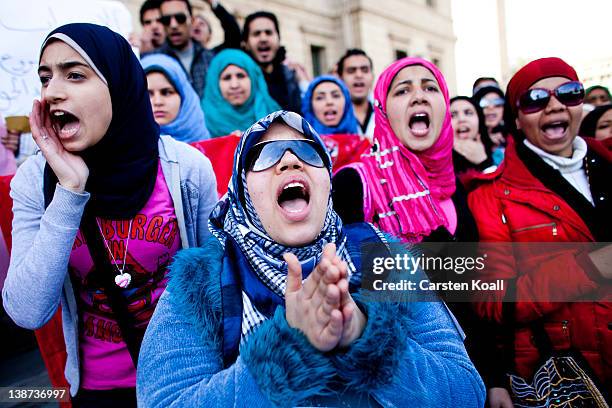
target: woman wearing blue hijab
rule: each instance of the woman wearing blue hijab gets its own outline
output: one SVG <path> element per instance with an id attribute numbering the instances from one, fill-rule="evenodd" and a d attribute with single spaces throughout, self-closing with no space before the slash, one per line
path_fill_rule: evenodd
<path id="1" fill-rule="evenodd" d="M 204 95 L 201 101 L 201 106 L 207 117 L 207 125 L 212 137 L 226 136 L 236 131 L 240 134 L 259 118 L 260 118 L 281 108 L 270 95 L 262 70 L 252 58 L 243 51 L 234 49 L 225 49 L 215 56 L 208 67 Z"/>
<path id="2" fill-rule="evenodd" d="M 200 108 L 199 99 L 192 87 L 185 72 L 176 60 L 164 54 L 149 54 L 142 59 L 141 63 L 147 75 L 149 93 L 155 118 L 159 125 L 161 134 L 169 135 L 177 140 L 190 143 L 211 138 L 206 126 L 204 114 Z"/>
<path id="3" fill-rule="evenodd" d="M 354 113 L 349 91 L 343 81 L 336 77 L 329 75 L 323 75 L 314 79 L 310 84 L 305 94 L 302 99 L 302 110 L 304 117 L 314 128 L 320 135 L 343 134 L 357 134 L 357 120 Z"/>
<path id="4" fill-rule="evenodd" d="M 205 407 L 382 406 L 386 407 L 429 406 L 484 406 L 484 386 L 463 348 L 461 337 L 443 303 L 370 301 L 362 290 L 362 244 L 374 244 L 386 251 L 386 238 L 370 224 L 360 223 L 345 227 L 333 209 L 331 199 L 331 159 L 320 137 L 299 114 L 279 110 L 256 122 L 244 134 L 236 150 L 228 193 L 212 213 L 208 224 L 213 236 L 203 247 L 181 252 L 174 262 L 167 291 L 161 299 L 145 335 L 138 369 L 137 392 L 141 407 Z"/>
<path id="5" fill-rule="evenodd" d="M 46 324 L 61 306 L 63 333 L 67 356 L 64 372 L 69 384 L 73 407 L 136 407 L 135 381 L 140 345 L 150 318 L 166 285 L 167 266 L 178 249 L 201 245 L 208 237 L 207 218 L 217 199 L 215 178 L 209 160 L 191 146 L 160 134 L 153 116 L 144 71 L 126 39 L 105 27 L 92 24 L 76 23 L 59 27 L 48 35 L 41 48 L 38 72 L 41 83 L 41 100 L 34 101 L 30 122 L 33 137 L 41 151 L 22 164 L 10 184 L 13 203 L 13 244 L 9 269 L 2 293 L 4 309 L 21 328 L 36 329 Z"/>

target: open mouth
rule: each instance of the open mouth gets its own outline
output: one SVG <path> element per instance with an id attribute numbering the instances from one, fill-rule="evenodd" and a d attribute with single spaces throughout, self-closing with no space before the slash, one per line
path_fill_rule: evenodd
<path id="1" fill-rule="evenodd" d="M 277 197 L 277 202 L 278 204 L 290 218 L 304 214 L 305 216 L 305 211 L 308 207 L 310 200 L 309 186 L 305 181 L 292 179 L 283 185 Z"/>
<path id="2" fill-rule="evenodd" d="M 430 120 L 429 114 L 425 112 L 418 112 L 413 114 L 412 114 L 409 120 L 409 127 L 413 135 L 420 137 L 426 136 L 429 132 Z"/>
<path id="3" fill-rule="evenodd" d="M 80 128 L 80 120 L 74 115 L 69 112 L 62 110 L 54 110 L 50 112 L 51 120 L 53 127 L 58 135 L 62 138 L 69 138 L 73 136 L 77 133 Z"/>
<path id="4" fill-rule="evenodd" d="M 542 132 L 546 134 L 549 139 L 559 139 L 565 136 L 567 130 L 569 126 L 569 122 L 565 121 L 555 121 L 543 125 L 541 128 Z"/>
<path id="5" fill-rule="evenodd" d="M 271 46 L 267 44 L 257 45 L 257 52 L 261 54 L 269 54 L 271 51 Z"/>
<path id="6" fill-rule="evenodd" d="M 230 92 L 228 93 L 228 97 L 231 99 L 238 99 L 242 97 L 243 97 L 244 93 L 243 91 L 233 91 L 235 92 Z"/>
<path id="7" fill-rule="evenodd" d="M 468 126 L 464 125 L 461 125 L 463 126 L 459 126 L 456 130 L 456 133 L 459 138 L 464 139 L 468 137 L 471 131 L 471 130 Z"/>
<path id="8" fill-rule="evenodd" d="M 335 120 L 337 118 L 338 112 L 336 109 L 331 109 L 323 112 L 323 115 L 326 122 L 327 120 L 327 122 Z"/>

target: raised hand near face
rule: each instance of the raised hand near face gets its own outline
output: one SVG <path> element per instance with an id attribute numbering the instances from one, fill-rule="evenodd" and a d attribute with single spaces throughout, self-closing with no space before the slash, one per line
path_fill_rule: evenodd
<path id="1" fill-rule="evenodd" d="M 356 305 L 348 290 L 347 265 L 336 254 L 336 248 L 334 244 L 327 244 L 324 249 L 321 260 L 307 279 L 302 282 L 302 272 L 300 264 L 296 256 L 288 253 L 283 256 L 288 264 L 288 273 L 285 297 L 287 322 L 290 326 L 299 330 L 303 333 L 314 347 L 321 351 L 328 351 L 338 346 L 345 347 L 360 336 L 365 326 L 366 318 Z"/>
<path id="2" fill-rule="evenodd" d="M 83 192 L 89 175 L 89 170 L 83 159 L 79 156 L 68 151 L 64 148 L 52 124 L 46 102 L 35 100 L 33 104 L 32 112 L 29 120 L 33 138 L 58 179 L 59 183 L 65 188 L 78 193 Z"/>

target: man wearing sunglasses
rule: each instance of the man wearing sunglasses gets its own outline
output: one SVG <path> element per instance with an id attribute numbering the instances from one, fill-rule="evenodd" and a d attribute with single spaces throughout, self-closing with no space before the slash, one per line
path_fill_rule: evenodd
<path id="1" fill-rule="evenodd" d="M 197 94 L 202 97 L 205 84 L 206 73 L 210 62 L 214 55 L 213 51 L 204 47 L 198 42 L 191 38 L 193 19 L 192 6 L 188 0 L 160 0 L 161 22 L 165 29 L 166 41 L 162 46 L 155 50 L 155 52 L 163 53 L 177 59 L 182 65 L 189 77 L 192 85 Z M 229 20 L 227 16 L 231 16 L 216 0 L 206 0 L 215 14 L 224 16 L 223 26 L 226 31 L 229 26 Z M 239 42 L 235 35 L 240 29 L 232 16 L 235 27 L 232 27 L 233 39 L 228 43 L 238 46 Z"/>

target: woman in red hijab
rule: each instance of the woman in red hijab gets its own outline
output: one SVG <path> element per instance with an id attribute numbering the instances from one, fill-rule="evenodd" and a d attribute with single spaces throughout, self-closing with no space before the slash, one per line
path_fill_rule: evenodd
<path id="1" fill-rule="evenodd" d="M 535 323 L 544 328 L 555 350 L 578 350 L 607 389 L 612 387 L 612 295 L 610 288 L 612 276 L 612 245 L 603 246 L 596 251 L 576 250 L 567 245 L 553 255 L 542 243 L 580 243 L 612 241 L 611 205 L 612 187 L 609 178 L 612 173 L 612 166 L 601 144 L 577 136 L 581 118 L 584 90 L 574 69 L 559 58 L 544 58 L 531 62 L 517 72 L 510 82 L 506 93 L 512 112 L 513 138 L 507 147 L 504 163 L 495 173 L 484 177 L 486 182 L 468 196 L 468 202 L 477 223 L 481 242 L 521 242 L 505 253 L 497 246 L 494 263 L 490 261 L 480 277 L 488 281 L 503 279 L 507 283 L 505 291 L 494 292 L 475 306 L 480 317 L 508 324 L 514 369 L 524 378 L 530 378 L 538 366 L 540 355 L 533 341 Z M 504 301 L 518 300 L 511 307 L 514 317 L 508 318 L 507 308 L 502 307 Z"/>

